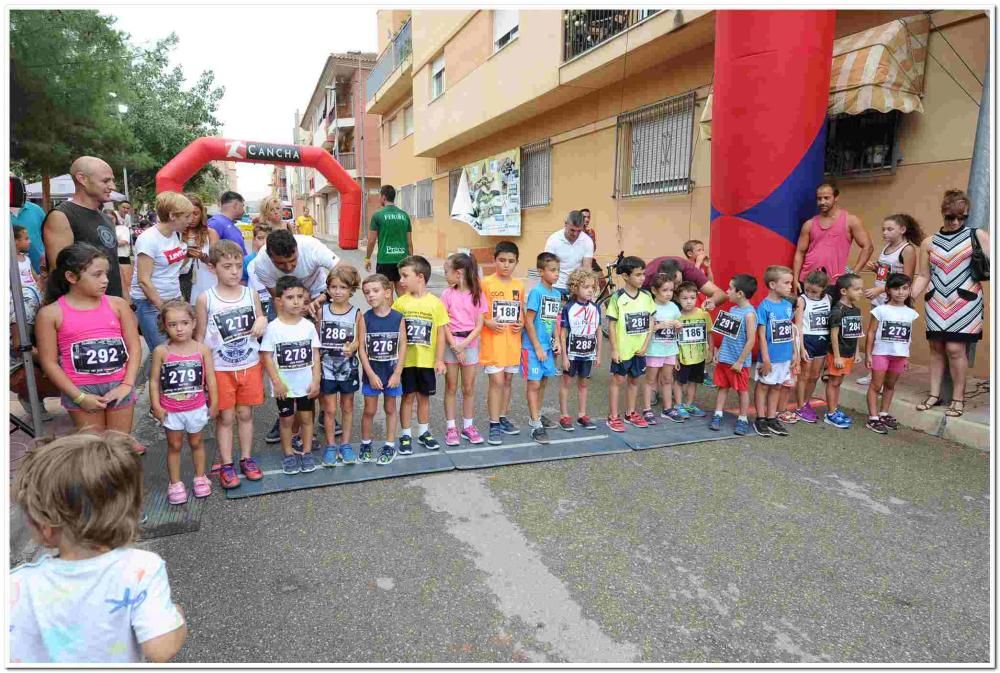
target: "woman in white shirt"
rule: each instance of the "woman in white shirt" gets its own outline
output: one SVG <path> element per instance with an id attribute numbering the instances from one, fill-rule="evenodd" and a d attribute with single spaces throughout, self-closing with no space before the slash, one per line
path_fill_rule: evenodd
<path id="1" fill-rule="evenodd" d="M 191 223 L 181 235 L 187 246 L 187 258 L 182 266 L 180 280 L 182 296 L 194 306 L 199 295 L 217 284 L 217 278 L 207 263 L 210 247 L 220 240 L 218 233 L 207 225 L 207 214 L 202 202 L 198 196 L 189 193 L 185 195 L 194 207 Z"/>

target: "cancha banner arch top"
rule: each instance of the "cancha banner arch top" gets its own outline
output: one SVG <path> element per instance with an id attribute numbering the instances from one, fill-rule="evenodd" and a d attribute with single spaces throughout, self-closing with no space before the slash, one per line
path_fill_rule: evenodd
<path id="1" fill-rule="evenodd" d="M 360 187 L 331 155 L 319 147 L 268 143 L 212 137 L 203 137 L 194 141 L 165 165 L 156 175 L 156 191 L 182 191 L 184 183 L 206 164 L 212 161 L 229 161 L 311 167 L 321 172 L 340 193 L 339 247 L 343 249 L 357 249 L 358 245 L 362 193 Z"/>

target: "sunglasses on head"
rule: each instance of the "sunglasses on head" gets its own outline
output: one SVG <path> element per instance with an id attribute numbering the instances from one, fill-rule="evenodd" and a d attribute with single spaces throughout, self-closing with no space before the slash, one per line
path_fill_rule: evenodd
<path id="1" fill-rule="evenodd" d="M 944 214 L 943 217 L 945 221 L 953 221 L 964 222 L 970 217 L 966 214 L 957 215 L 953 214 Z"/>

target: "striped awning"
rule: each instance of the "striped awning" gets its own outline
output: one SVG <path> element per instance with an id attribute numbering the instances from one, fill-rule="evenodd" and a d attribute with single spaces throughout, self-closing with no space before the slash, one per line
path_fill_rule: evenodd
<path id="1" fill-rule="evenodd" d="M 925 62 L 929 29 L 929 20 L 926 14 L 919 14 L 890 22 L 834 41 L 828 109 L 828 116 L 843 114 L 857 115 L 867 110 L 913 112 L 923 112 L 921 97 L 923 90 Z M 699 121 L 699 131 L 701 139 L 710 141 L 713 95 L 709 94 Z"/>

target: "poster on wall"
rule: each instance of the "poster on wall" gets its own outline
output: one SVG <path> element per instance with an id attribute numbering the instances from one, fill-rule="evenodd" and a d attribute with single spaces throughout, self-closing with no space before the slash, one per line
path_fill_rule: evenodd
<path id="1" fill-rule="evenodd" d="M 482 236 L 519 236 L 521 232 L 520 191 L 520 152 L 518 147 L 464 166 L 451 211 L 451 217 L 468 224 Z"/>

